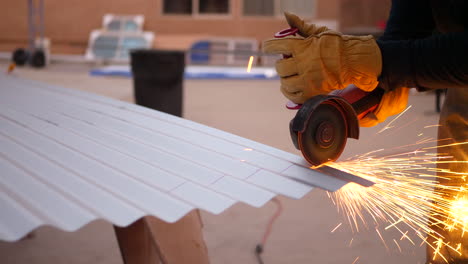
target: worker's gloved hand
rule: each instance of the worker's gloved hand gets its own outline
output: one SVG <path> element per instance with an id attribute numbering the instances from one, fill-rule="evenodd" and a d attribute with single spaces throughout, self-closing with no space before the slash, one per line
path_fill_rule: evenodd
<path id="1" fill-rule="evenodd" d="M 291 28 L 297 28 L 298 30 L 298 34 L 304 38 L 306 38 L 312 35 L 317 35 L 319 34 L 327 31 L 331 31 L 328 27 L 324 26 L 318 26 L 314 24 L 309 24 L 307 23 L 296 15 L 288 12 L 284 12 L 285 17 L 287 22 Z"/>
<path id="2" fill-rule="evenodd" d="M 377 109 L 372 112 L 367 114 L 358 122 L 361 127 L 369 127 L 377 125 L 379 123 L 383 122 L 390 116 L 398 114 L 404 110 L 407 105 L 409 92 L 409 88 L 402 87 L 385 93 L 382 98 Z"/>
<path id="3" fill-rule="evenodd" d="M 377 78 L 381 72 L 382 64 L 380 50 L 372 36 L 348 36 L 324 27 L 318 27 L 312 24 L 307 24 L 295 15 L 286 13 L 286 19 L 291 27 L 297 27 L 302 37 L 293 37 L 279 38 L 266 40 L 263 44 L 263 49 L 266 53 L 291 55 L 292 57 L 279 60 L 276 64 L 276 69 L 281 79 L 281 90 L 286 97 L 295 103 L 300 104 L 312 97 L 319 94 L 325 94 L 336 89 L 342 89 L 352 83 L 366 91 L 372 91 L 378 84 Z"/>

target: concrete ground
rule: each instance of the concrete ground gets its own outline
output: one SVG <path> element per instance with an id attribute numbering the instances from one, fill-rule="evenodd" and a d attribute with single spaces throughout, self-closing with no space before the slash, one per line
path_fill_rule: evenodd
<path id="1" fill-rule="evenodd" d="M 413 245 L 406 240 L 400 241 L 401 234 L 392 228 L 382 234 L 389 248 L 384 246 L 374 229 L 375 224 L 368 218 L 368 228 L 362 227 L 359 232 L 353 232 L 344 216 L 339 213 L 324 191 L 316 189 L 299 201 L 281 197 L 283 212 L 276 222 L 266 245 L 263 259 L 265 264 L 288 263 L 381 263 L 424 263 L 424 246 Z M 184 114 L 185 118 L 211 126 L 297 154 L 289 137 L 288 125 L 295 112 L 285 109 L 284 105 L 286 101 L 278 91 L 279 81 L 251 80 L 187 80 L 184 84 Z M 68 263 L 72 264 L 87 263 L 122 263 L 111 225 L 104 221 L 95 221 L 73 233 L 64 232 L 50 227 L 41 227 L 35 233 L 35 237 L 14 243 L 0 242 L 0 263 Z M 254 253 L 255 246 L 261 239 L 268 221 L 275 211 L 275 205 L 271 202 L 261 208 L 255 208 L 242 204 L 237 204 L 220 215 L 213 215 L 202 211 L 204 234 L 212 263 L 238 263 L 253 264 L 258 263 Z M 436 129 L 422 129 L 426 125 L 432 125 L 438 123 L 438 116 L 434 109 L 434 95 L 425 93 L 418 94 L 412 93 L 410 97 L 412 108 L 394 123 L 396 127 L 382 133 L 377 133 L 385 124 L 361 130 L 361 140 L 349 140 L 341 159 L 377 149 L 396 147 L 416 141 L 421 132 L 426 136 L 436 137 Z M 55 64 L 43 70 L 27 68 L 17 68 L 14 73 L 22 77 L 93 92 L 126 101 L 133 101 L 132 79 L 116 77 L 92 77 L 87 74 L 91 66 L 80 64 Z M 0 69 L 5 70 L 7 66 L 6 62 L 1 62 Z M 331 232 L 339 223 L 343 223 L 335 232 Z M 398 241 L 401 251 L 392 240 Z"/>

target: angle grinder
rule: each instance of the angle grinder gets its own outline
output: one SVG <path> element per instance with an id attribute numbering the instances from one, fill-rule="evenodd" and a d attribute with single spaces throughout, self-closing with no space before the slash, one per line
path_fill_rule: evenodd
<path id="1" fill-rule="evenodd" d="M 285 106 L 289 109 L 299 109 L 295 116 L 290 122 L 290 132 L 292 140 L 296 148 L 301 151 L 305 159 L 312 165 L 317 165 L 338 159 L 344 149 L 348 138 L 359 139 L 359 120 L 369 113 L 375 110 L 378 106 L 384 93 L 383 89 L 378 87 L 371 92 L 365 92 L 354 85 L 350 85 L 342 90 L 336 90 L 326 95 L 318 95 L 311 98 L 301 105 L 290 102 Z M 276 33 L 274 37 L 281 38 L 296 34 L 298 30 L 295 28 L 289 28 Z M 290 56 L 283 55 L 283 59 Z"/>
<path id="2" fill-rule="evenodd" d="M 296 148 L 299 149 L 306 160 L 313 165 L 318 165 L 330 161 L 334 161 L 339 158 L 346 144 L 348 138 L 359 139 L 359 120 L 377 108 L 384 92 L 383 88 L 377 88 L 370 92 L 366 92 L 353 85 L 351 85 L 342 90 L 336 90 L 326 95 L 321 95 L 315 96 L 306 101 L 299 109 L 295 116 L 290 122 L 290 131 L 292 140 Z"/>

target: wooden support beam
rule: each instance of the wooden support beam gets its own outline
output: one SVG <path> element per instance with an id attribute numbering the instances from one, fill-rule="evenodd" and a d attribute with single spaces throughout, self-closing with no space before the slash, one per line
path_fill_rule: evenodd
<path id="1" fill-rule="evenodd" d="M 204 242 L 202 230 L 202 224 L 198 209 L 191 212 L 175 223 L 167 223 L 154 217 L 145 217 L 128 226 L 123 228 L 115 226 L 115 231 L 123 259 L 125 264 L 157 264 L 161 263 L 166 264 L 180 264 L 184 263 L 203 264 L 208 264 L 209 260 L 207 248 Z"/>
<path id="2" fill-rule="evenodd" d="M 160 256 L 151 233 L 149 231 L 144 218 L 141 218 L 127 227 L 123 227 L 114 226 L 114 228 L 124 264 L 140 264 L 138 263 L 157 264 L 161 263 Z"/>

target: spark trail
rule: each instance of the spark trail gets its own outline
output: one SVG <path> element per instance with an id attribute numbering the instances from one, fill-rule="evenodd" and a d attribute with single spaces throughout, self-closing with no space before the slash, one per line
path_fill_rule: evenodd
<path id="1" fill-rule="evenodd" d="M 399 231 L 404 239 L 408 239 L 411 243 L 415 244 L 408 231 L 433 248 L 436 256 L 440 255 L 442 259 L 447 260 L 439 251 L 442 245 L 458 253 L 462 250 L 461 245 L 449 245 L 440 239 L 441 235 L 436 233 L 431 229 L 431 225 L 442 225 L 445 230 L 460 230 L 464 233 L 468 228 L 468 185 L 465 180 L 468 172 L 463 173 L 437 168 L 437 164 L 448 163 L 467 163 L 467 161 L 453 161 L 452 157 L 431 152 L 435 148 L 426 146 L 429 142 L 434 144 L 435 140 L 425 140 L 405 147 L 417 146 L 416 150 L 391 155 L 377 156 L 384 149 L 371 152 L 340 162 L 330 163 L 326 165 L 339 169 L 375 182 L 374 186 L 368 188 L 352 183 L 345 186 L 337 192 L 328 194 L 334 203 L 345 216 L 354 231 L 359 231 L 361 226 L 368 228 L 371 223 L 378 228 L 382 222 L 386 224 L 385 230 L 393 228 Z M 435 177 L 436 173 L 443 176 L 443 180 L 463 179 L 462 185 L 453 186 L 440 184 Z M 431 246 L 427 241 L 427 236 L 432 236 L 437 242 Z M 467 143 L 444 144 L 441 147 L 448 147 Z M 375 228 L 386 247 L 387 247 L 379 231 Z M 365 216 L 370 216 L 372 220 L 370 224 Z M 441 221 L 439 216 L 445 216 L 445 220 Z M 400 250 L 398 243 L 394 240 Z"/>

